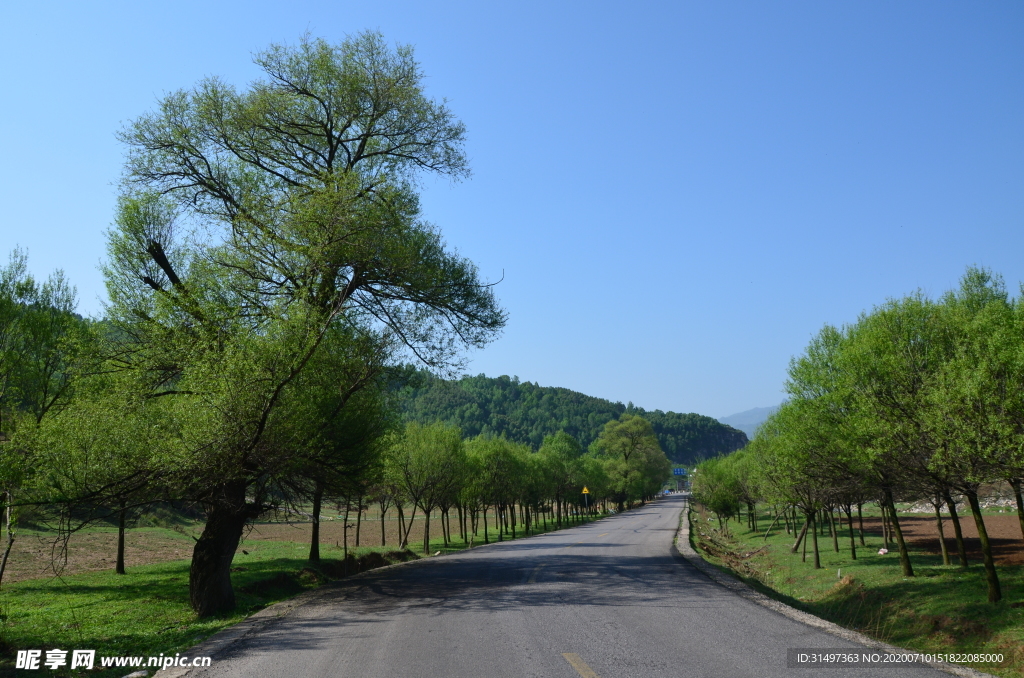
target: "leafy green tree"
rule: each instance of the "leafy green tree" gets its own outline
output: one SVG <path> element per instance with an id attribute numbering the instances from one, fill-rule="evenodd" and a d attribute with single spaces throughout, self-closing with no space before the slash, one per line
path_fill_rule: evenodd
<path id="1" fill-rule="evenodd" d="M 612 480 L 614 498 L 620 511 L 624 510 L 626 502 L 632 502 L 653 496 L 671 473 L 671 464 L 665 456 L 648 421 L 639 415 L 625 414 L 618 419 L 608 422 L 597 439 L 591 446 L 591 451 L 595 456 L 607 460 L 607 471 Z"/>
<path id="2" fill-rule="evenodd" d="M 156 500 L 170 498 L 152 491 L 162 474 L 171 471 L 153 463 L 154 459 L 179 456 L 172 414 L 167 408 L 150 406 L 123 387 L 121 374 L 99 374 L 77 381 L 76 396 L 69 405 L 23 434 L 18 442 L 32 451 L 33 462 L 38 468 L 29 497 L 34 503 L 58 508 L 58 527 L 65 537 L 94 521 L 114 517 L 119 521 L 116 569 L 119 574 L 124 574 L 124 542 L 126 517 Z"/>
<path id="3" fill-rule="evenodd" d="M 693 475 L 692 494 L 694 500 L 704 505 L 715 514 L 721 531 L 728 532 L 728 519 L 738 516 L 740 507 L 740 493 L 739 482 L 729 458 L 724 456 L 702 461 L 697 467 Z"/>
<path id="4" fill-rule="evenodd" d="M 929 426 L 940 443 L 930 462 L 931 469 L 946 479 L 967 499 L 979 534 L 987 580 L 989 602 L 998 602 L 1002 596 L 990 540 L 983 518 L 978 493 L 982 484 L 998 478 L 1009 481 L 1015 490 L 1021 527 L 1024 532 L 1024 509 L 1020 489 L 1024 466 L 1024 401 L 1020 388 L 1024 381 L 1024 351 L 1019 340 L 1024 326 L 1024 314 L 1010 302 L 1002 280 L 983 269 L 972 268 L 964 275 L 959 289 L 946 295 L 942 303 L 948 326 L 954 335 L 955 353 L 941 368 L 929 393 Z"/>
<path id="5" fill-rule="evenodd" d="M 813 503 L 821 506 L 823 518 L 827 516 L 833 539 L 833 547 L 838 552 L 838 532 L 832 519 L 834 507 L 843 506 L 849 520 L 851 557 L 856 559 L 856 547 L 852 524 L 852 503 L 862 503 L 864 495 L 876 492 L 877 486 L 871 484 L 872 475 L 869 460 L 864 451 L 873 444 L 868 436 L 867 414 L 856 390 L 850 380 L 851 373 L 844 365 L 844 352 L 849 350 L 849 331 L 844 332 L 826 325 L 812 341 L 804 354 L 791 362 L 786 388 L 795 407 L 775 424 L 775 432 L 801 462 L 789 471 L 799 470 L 799 478 L 789 477 L 801 486 L 802 501 L 797 502 L 806 512 Z M 810 522 L 816 522 L 816 515 L 808 515 Z"/>
<path id="6" fill-rule="evenodd" d="M 820 568 L 820 553 L 816 529 L 819 512 L 833 499 L 836 489 L 851 472 L 849 459 L 839 440 L 835 439 L 826 410 L 816 400 L 794 399 L 784 404 L 766 420 L 759 430 L 749 452 L 758 465 L 758 471 L 767 494 L 780 503 L 796 506 L 804 514 L 804 527 L 794 547 L 794 551 L 806 534 L 810 535 L 813 546 L 814 567 Z M 738 478 L 736 492 L 740 494 Z"/>
<path id="7" fill-rule="evenodd" d="M 918 294 L 900 300 L 890 301 L 862 318 L 850 329 L 849 344 L 841 353 L 843 369 L 865 415 L 862 419 L 864 435 L 870 443 L 863 448 L 867 471 L 872 474 L 871 483 L 881 491 L 883 508 L 888 514 L 896 539 L 904 576 L 913 576 L 913 570 L 896 511 L 894 497 L 901 492 L 913 495 L 920 492 L 930 477 L 927 466 L 938 444 L 927 428 L 927 396 L 929 385 L 948 355 L 949 347 L 948 338 L 937 304 Z"/>
<path id="8" fill-rule="evenodd" d="M 245 523 L 271 507 L 284 480 L 309 468 L 308 459 L 324 452 L 299 414 L 310 409 L 302 377 L 335 337 L 352 337 L 344 363 L 368 354 L 383 364 L 398 346 L 435 368 L 454 365 L 462 345 L 481 346 L 499 330 L 506 318 L 471 262 L 446 251 L 436 230 L 420 218 L 414 180 L 424 171 L 457 178 L 467 175 L 462 126 L 444 105 L 423 95 L 421 72 L 408 47 L 389 48 L 378 34 L 368 32 L 337 45 L 306 38 L 294 47 L 274 46 L 255 57 L 266 76 L 242 92 L 214 77 L 163 98 L 157 111 L 133 121 L 120 136 L 129 148 L 117 225 L 110 234 L 107 276 L 112 327 L 107 364 L 131 375 L 140 398 L 171 413 L 181 454 L 152 461 L 189 482 L 173 483 L 168 492 L 202 504 L 208 520 L 193 555 L 190 585 L 192 605 L 202 617 L 233 608 L 229 566 Z M 334 402 L 372 382 L 348 379 L 338 383 Z"/>
<path id="9" fill-rule="evenodd" d="M 488 489 L 485 476 L 486 462 L 486 446 L 482 444 L 483 439 L 478 437 L 470 439 L 465 442 L 466 460 L 466 481 L 462 483 L 458 499 L 467 515 L 469 537 L 468 541 L 471 545 L 478 533 L 480 517 L 483 517 L 486 524 L 486 517 Z M 485 543 L 490 541 L 485 529 Z"/>
<path id="10" fill-rule="evenodd" d="M 501 438 L 487 438 L 479 436 L 469 441 L 480 470 L 479 481 L 485 504 L 494 507 L 498 541 L 501 541 L 511 525 L 514 531 L 514 516 L 509 515 L 509 509 L 513 507 L 522 494 L 522 486 L 526 477 L 527 467 L 530 452 L 527 446 Z M 485 533 L 485 543 L 489 542 L 486 509 L 484 513 Z"/>
<path id="11" fill-rule="evenodd" d="M 73 313 L 76 304 L 75 291 L 59 269 L 40 284 L 28 273 L 26 252 L 16 248 L 10 255 L 9 263 L 0 269 L 0 503 L 6 540 L 0 560 L 1 581 L 15 537 L 14 527 L 17 519 L 18 492 L 40 466 L 32 457 L 30 447 L 17 440 L 18 436 L 27 437 L 49 413 L 60 411 L 69 402 L 75 361 L 88 344 L 90 334 L 87 323 Z"/>
<path id="12" fill-rule="evenodd" d="M 557 527 L 562 528 L 565 500 L 576 488 L 579 464 L 584 451 L 577 440 L 563 430 L 553 435 L 545 437 L 544 442 L 538 451 L 542 473 L 555 509 L 555 520 Z"/>

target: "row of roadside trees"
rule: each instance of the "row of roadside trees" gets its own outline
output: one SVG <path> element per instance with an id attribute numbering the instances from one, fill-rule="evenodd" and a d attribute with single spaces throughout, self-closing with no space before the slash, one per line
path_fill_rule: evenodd
<path id="1" fill-rule="evenodd" d="M 440 510 L 442 535 L 446 544 L 452 537 L 450 514 L 454 511 L 461 540 L 471 542 L 480 532 L 485 543 L 490 541 L 489 523 L 496 526 L 498 539 L 509 533 L 515 538 L 517 528 L 528 534 L 551 523 L 558 527 L 582 515 L 606 511 L 611 503 L 619 510 L 654 497 L 670 474 L 671 465 L 659 446 L 649 422 L 638 416 L 626 414 L 607 423 L 589 450 L 584 450 L 575 438 L 563 432 L 545 438 L 539 450 L 499 437 L 478 436 L 464 441 L 458 428 L 442 423 L 425 426 L 412 422 L 392 438 L 376 469 L 364 478 L 355 503 L 360 508 L 367 501 L 377 502 L 382 520 L 392 506 L 399 517 L 401 545 L 405 545 L 418 509 L 426 520 L 423 550 L 429 550 L 431 512 Z M 352 496 L 345 496 L 345 506 L 351 505 Z"/>
<path id="2" fill-rule="evenodd" d="M 978 494 L 987 486 L 1005 481 L 1013 491 L 1024 537 L 1024 499 L 1020 490 L 1024 474 L 1024 299 L 1010 297 L 1001 278 L 984 269 L 969 268 L 958 288 L 933 301 L 921 293 L 890 301 L 841 329 L 826 325 L 802 355 L 791 362 L 786 389 L 790 399 L 762 425 L 746 450 L 699 465 L 693 483 L 695 497 L 723 518 L 738 516 L 745 507 L 749 519 L 760 502 L 787 521 L 798 512 L 805 522 L 800 536 L 813 535 L 815 566 L 819 566 L 816 529 L 822 519 L 828 523 L 835 550 L 839 551 L 837 513 L 846 516 L 851 557 L 856 558 L 854 516 L 865 502 L 876 501 L 883 512 L 887 533 L 897 546 L 904 576 L 915 575 L 896 509 L 896 502 L 926 502 L 932 504 L 946 564 L 954 558 L 946 549 L 942 512 L 948 513 L 953 528 L 959 567 L 969 567 L 960 524 L 962 510 L 969 510 L 979 534 L 990 603 L 1003 597 Z"/>

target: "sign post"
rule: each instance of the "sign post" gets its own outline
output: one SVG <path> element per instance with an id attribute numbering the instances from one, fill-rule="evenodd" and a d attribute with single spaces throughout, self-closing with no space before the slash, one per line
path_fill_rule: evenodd
<path id="1" fill-rule="evenodd" d="M 687 479 L 687 473 L 686 468 L 682 467 L 673 468 L 673 475 L 678 477 L 675 478 L 676 482 L 676 489 L 677 491 L 681 490 L 683 485 Z"/>
<path id="2" fill-rule="evenodd" d="M 585 505 L 587 512 L 588 514 L 589 512 L 589 502 L 588 500 L 589 490 L 585 485 L 581 493 L 584 495 L 585 501 Z"/>

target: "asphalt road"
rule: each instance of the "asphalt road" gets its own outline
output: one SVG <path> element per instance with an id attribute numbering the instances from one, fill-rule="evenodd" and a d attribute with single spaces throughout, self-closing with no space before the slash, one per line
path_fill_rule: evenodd
<path id="1" fill-rule="evenodd" d="M 944 676 L 949 675 L 923 666 L 828 669 L 787 668 L 786 648 L 862 648 L 753 603 L 720 586 L 672 552 L 672 541 L 679 523 L 682 497 L 673 497 L 584 526 L 369 573 L 341 582 L 313 600 L 225 649 L 200 676 L 237 677 L 481 678 L 500 677 L 593 678 L 824 676 L 835 678 L 874 676 Z"/>

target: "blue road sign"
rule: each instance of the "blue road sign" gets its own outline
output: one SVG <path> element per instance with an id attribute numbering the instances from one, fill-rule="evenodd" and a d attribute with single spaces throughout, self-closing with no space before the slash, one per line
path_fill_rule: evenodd
<path id="1" fill-rule="evenodd" d="M 673 471 L 673 475 L 682 476 L 683 476 L 687 475 L 686 470 L 685 468 L 674 468 Z"/>

